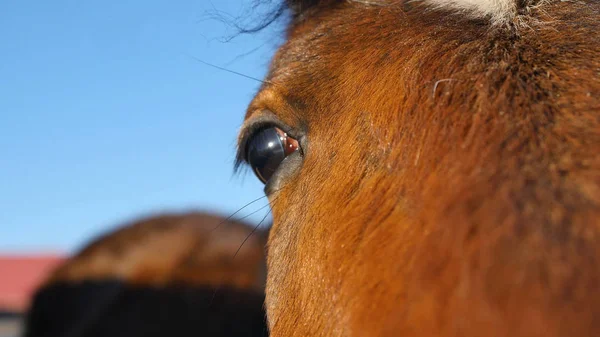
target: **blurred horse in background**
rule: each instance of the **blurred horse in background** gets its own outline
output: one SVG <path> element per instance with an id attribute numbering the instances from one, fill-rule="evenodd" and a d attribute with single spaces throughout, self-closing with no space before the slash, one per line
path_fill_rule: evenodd
<path id="1" fill-rule="evenodd" d="M 263 306 L 264 298 L 265 268 L 264 254 L 266 235 L 244 223 L 205 213 L 163 214 L 134 222 L 96 239 L 56 269 L 36 294 L 27 317 L 25 337 L 70 337 L 161 336 L 268 336 Z"/>

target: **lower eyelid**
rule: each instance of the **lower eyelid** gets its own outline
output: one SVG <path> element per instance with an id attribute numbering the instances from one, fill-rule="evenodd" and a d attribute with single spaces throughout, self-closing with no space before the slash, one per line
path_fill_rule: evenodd
<path id="1" fill-rule="evenodd" d="M 284 159 L 281 164 L 277 171 L 265 185 L 264 190 L 265 194 L 269 195 L 281 189 L 294 175 L 298 174 L 302 166 L 303 162 L 303 156 L 300 151 L 296 151 Z"/>

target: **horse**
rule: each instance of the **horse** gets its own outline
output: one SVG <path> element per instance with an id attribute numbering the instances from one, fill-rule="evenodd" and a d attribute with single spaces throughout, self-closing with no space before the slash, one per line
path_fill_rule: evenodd
<path id="1" fill-rule="evenodd" d="M 313 336 L 462 336 L 466 337 L 545 336 L 600 336 L 600 102 L 600 2 L 596 0 L 567 1 L 547 0 L 289 0 L 282 3 L 289 18 L 283 43 L 276 52 L 264 81 L 248 108 L 238 138 L 238 156 L 263 182 L 272 208 L 273 224 L 268 241 L 266 298 L 265 307 L 272 337 Z"/>
<path id="2" fill-rule="evenodd" d="M 264 248 L 266 237 L 263 231 L 242 222 L 207 213 L 192 212 L 179 214 L 161 214 L 133 221 L 96 238 L 53 271 L 35 294 L 25 322 L 24 337 L 71 337 L 162 336 L 184 337 L 191 336 L 246 336 L 267 337 L 267 331 L 263 306 L 264 298 L 265 268 Z"/>

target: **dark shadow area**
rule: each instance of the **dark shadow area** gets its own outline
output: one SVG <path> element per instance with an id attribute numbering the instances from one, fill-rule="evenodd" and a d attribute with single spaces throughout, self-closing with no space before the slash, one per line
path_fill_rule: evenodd
<path id="1" fill-rule="evenodd" d="M 229 288 L 216 289 L 211 287 L 183 286 L 150 287 L 129 285 L 117 280 L 87 281 L 80 283 L 69 283 L 55 284 L 44 288 L 36 294 L 31 311 L 26 319 L 24 337 L 74 337 L 143 336 L 147 337 L 210 336 L 268 336 L 263 307 L 264 295 L 259 292 Z"/>

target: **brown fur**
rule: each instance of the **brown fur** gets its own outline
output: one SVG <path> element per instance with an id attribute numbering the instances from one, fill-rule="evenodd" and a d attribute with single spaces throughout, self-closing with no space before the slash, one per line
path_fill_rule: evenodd
<path id="1" fill-rule="evenodd" d="M 275 55 L 267 81 L 248 109 L 247 123 L 268 110 L 293 129 L 305 133 L 302 169 L 285 178 L 271 195 L 274 223 L 269 240 L 267 295 L 266 307 L 272 336 L 600 336 L 600 8 L 600 1 L 581 1 L 552 1 L 523 12 L 511 26 L 492 28 L 486 20 L 469 20 L 456 13 L 433 11 L 418 2 L 386 1 L 386 6 L 349 1 L 291 1 L 296 11 L 286 42 Z"/>
<path id="2" fill-rule="evenodd" d="M 232 287 L 240 289 L 264 289 L 265 270 L 264 265 L 264 234 L 259 231 L 250 236 L 252 228 L 245 224 L 204 213 L 189 213 L 177 215 L 160 215 L 135 222 L 97 239 L 56 270 L 50 277 L 47 283 L 105 280 L 120 280 L 131 285 L 153 286 L 184 285 L 224 287 Z M 248 236 L 248 241 L 241 245 Z"/>

